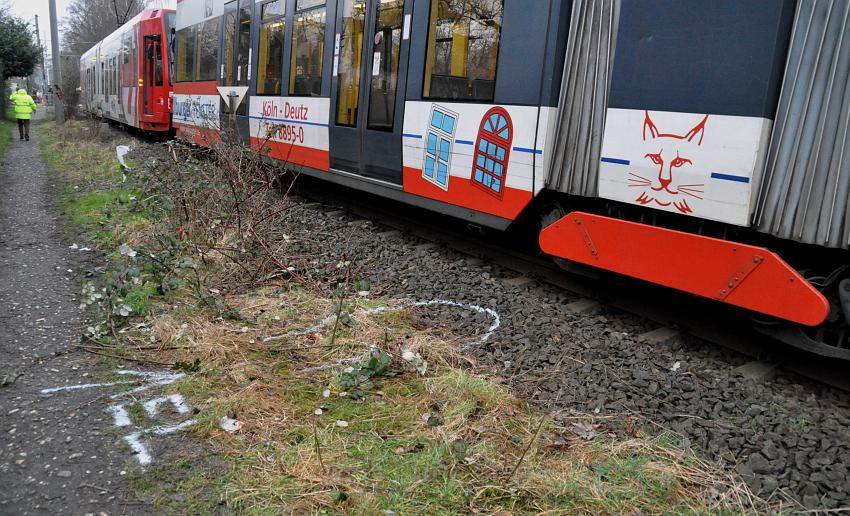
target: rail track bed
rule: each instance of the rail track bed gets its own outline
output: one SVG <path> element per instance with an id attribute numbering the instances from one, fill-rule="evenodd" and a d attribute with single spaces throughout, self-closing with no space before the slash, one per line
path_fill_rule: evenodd
<path id="1" fill-rule="evenodd" d="M 450 219 L 357 192 L 300 178 L 298 195 L 310 198 L 292 210 L 304 231 L 296 238 L 315 266 L 345 258 L 372 284 L 373 294 L 422 300 L 441 299 L 482 307 L 498 314 L 499 326 L 487 339 L 468 349 L 480 368 L 503 377 L 529 399 L 548 408 L 563 424 L 579 433 L 612 432 L 629 434 L 635 426 L 657 434 L 666 433 L 735 469 L 761 498 L 786 498 L 796 509 L 850 507 L 850 398 L 844 364 L 811 356 L 767 339 L 750 330 L 743 314 L 670 291 L 618 278 L 591 279 L 562 272 L 547 261 L 518 250 L 511 234 L 478 237 Z M 424 320 L 450 327 L 459 335 L 483 335 L 492 325 L 492 317 L 483 311 L 474 316 L 447 304 L 419 309 Z"/>

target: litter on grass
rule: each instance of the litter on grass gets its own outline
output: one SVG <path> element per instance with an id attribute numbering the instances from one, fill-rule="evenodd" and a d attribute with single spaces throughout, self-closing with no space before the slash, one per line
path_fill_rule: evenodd
<path id="1" fill-rule="evenodd" d="M 130 147 L 125 145 L 118 145 L 116 149 L 117 158 L 122 167 L 126 171 L 130 170 L 129 166 L 125 163 L 125 155 L 131 151 Z"/>
<path id="2" fill-rule="evenodd" d="M 229 433 L 234 433 L 240 430 L 243 426 L 243 422 L 227 417 L 228 416 L 223 416 L 220 421 L 220 425 L 221 429 Z"/>

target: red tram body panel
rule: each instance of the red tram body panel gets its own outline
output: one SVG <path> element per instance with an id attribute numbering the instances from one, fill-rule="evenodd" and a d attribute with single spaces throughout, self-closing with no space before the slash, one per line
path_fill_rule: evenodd
<path id="1" fill-rule="evenodd" d="M 171 130 L 172 55 L 169 43 L 176 13 L 175 9 L 146 9 L 82 55 L 80 62 L 80 104 L 84 112 L 145 131 L 158 132 L 167 132 Z"/>

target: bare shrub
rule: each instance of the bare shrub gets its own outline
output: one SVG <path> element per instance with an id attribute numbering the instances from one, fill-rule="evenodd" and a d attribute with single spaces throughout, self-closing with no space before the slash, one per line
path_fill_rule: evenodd
<path id="1" fill-rule="evenodd" d="M 224 131 L 219 140 L 210 143 L 210 147 L 200 148 L 173 141 L 166 143 L 170 160 L 165 163 L 155 159 L 144 162 L 136 183 L 153 198 L 159 212 L 159 239 L 163 244 L 181 242 L 193 249 L 205 263 L 223 266 L 206 268 L 212 276 L 205 279 L 210 285 L 255 286 L 276 277 L 295 275 L 297 269 L 287 262 L 286 249 L 289 238 L 284 231 L 287 212 L 293 207 L 289 194 L 296 175 L 286 164 L 271 165 L 265 158 L 265 146 L 246 147 L 233 132 Z"/>

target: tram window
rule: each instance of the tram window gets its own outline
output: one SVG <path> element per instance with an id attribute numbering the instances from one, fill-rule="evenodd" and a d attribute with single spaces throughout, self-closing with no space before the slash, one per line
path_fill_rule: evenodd
<path id="1" fill-rule="evenodd" d="M 198 52 L 196 77 L 198 81 L 210 81 L 216 79 L 219 39 L 219 19 L 211 19 L 203 23 L 198 33 L 197 53 Z"/>
<path id="2" fill-rule="evenodd" d="M 177 69 L 176 82 L 188 82 L 194 80 L 195 41 L 195 27 L 189 27 L 177 31 Z"/>
<path id="3" fill-rule="evenodd" d="M 257 90 L 257 95 L 281 95 L 283 54 L 284 40 L 284 19 L 280 18 L 274 21 L 265 22 L 260 26 L 258 61 Z M 263 11 L 267 7 L 281 0 L 263 6 Z"/>
<path id="4" fill-rule="evenodd" d="M 281 0 L 275 0 L 262 5 L 261 11 L 261 16 L 263 21 L 280 16 L 285 14 L 285 3 Z"/>
<path id="5" fill-rule="evenodd" d="M 321 92 L 324 46 L 324 38 L 326 23 L 326 9 L 324 5 L 318 8 L 312 8 L 319 4 L 323 4 L 323 0 L 298 0 L 298 11 L 295 15 L 292 37 L 292 43 L 289 90 L 290 95 L 319 96 Z M 310 10 L 300 11 L 305 5 Z"/>
<path id="6" fill-rule="evenodd" d="M 336 124 L 344 126 L 356 126 L 357 118 L 361 69 L 361 60 L 365 13 L 365 2 L 354 0 L 344 0 L 343 17 L 338 74 L 338 86 Z"/>
<path id="7" fill-rule="evenodd" d="M 224 36 L 224 56 L 223 60 L 224 66 L 224 73 L 223 77 L 225 85 L 234 85 L 235 38 L 236 30 L 236 17 L 235 12 L 229 12 L 225 14 L 224 23 L 225 23 Z"/>
<path id="8" fill-rule="evenodd" d="M 251 27 L 252 15 L 251 7 L 240 8 L 239 15 L 238 42 L 237 55 L 237 85 L 242 86 L 247 86 L 250 78 Z M 244 106 L 248 103 L 244 103 L 239 106 Z"/>
<path id="9" fill-rule="evenodd" d="M 427 98 L 492 101 L 494 97 L 496 68 L 500 39 L 504 0 L 432 0 L 423 96 Z"/>
<path id="10" fill-rule="evenodd" d="M 175 27 L 175 20 L 176 14 L 173 12 L 168 12 L 164 14 L 165 33 L 165 41 L 163 44 L 167 52 L 168 79 L 169 85 L 172 85 L 174 81 L 175 70 L 174 51 L 174 35 L 173 31 Z M 135 37 L 130 41 L 134 51 L 132 55 L 135 55 Z M 135 70 L 135 62 L 133 68 Z"/>
<path id="11" fill-rule="evenodd" d="M 157 36 L 153 49 L 154 69 L 154 86 L 163 86 L 163 71 L 162 48 L 160 41 L 159 36 Z"/>
<path id="12" fill-rule="evenodd" d="M 122 64 L 128 64 L 130 55 L 130 34 L 125 32 L 122 36 L 122 45 L 121 49 L 122 57 Z"/>
<path id="13" fill-rule="evenodd" d="M 384 0 L 376 5 L 378 13 L 374 39 L 375 44 L 372 62 L 373 69 L 371 78 L 368 123 L 370 129 L 392 130 L 393 126 L 397 83 L 398 77 L 399 53 L 401 38 L 404 0 Z"/>

